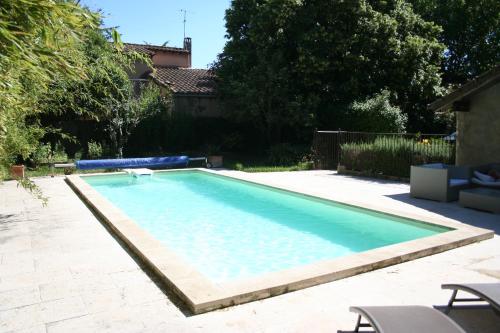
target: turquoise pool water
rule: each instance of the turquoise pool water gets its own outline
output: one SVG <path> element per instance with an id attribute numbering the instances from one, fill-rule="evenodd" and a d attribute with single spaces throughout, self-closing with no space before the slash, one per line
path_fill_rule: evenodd
<path id="1" fill-rule="evenodd" d="M 322 260 L 335 258 L 383 246 L 429 236 L 450 230 L 445 228 L 356 208 L 323 200 L 316 199 L 284 191 L 197 171 L 174 171 L 135 178 L 128 175 L 86 176 L 82 178 L 143 228 L 193 265 L 210 280 L 218 282 L 255 276 L 263 273 L 281 270 Z"/>

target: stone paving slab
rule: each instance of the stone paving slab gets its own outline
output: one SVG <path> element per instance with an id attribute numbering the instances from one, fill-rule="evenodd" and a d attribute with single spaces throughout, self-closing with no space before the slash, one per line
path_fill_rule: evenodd
<path id="1" fill-rule="evenodd" d="M 299 189 L 305 186 L 340 196 L 344 199 L 354 198 L 414 211 L 419 214 L 442 217 L 476 226 L 494 229 L 497 235 L 492 239 L 431 256 L 352 277 L 263 300 L 191 317 L 161 284 L 157 284 L 115 239 L 71 190 L 61 177 L 35 179 L 50 200 L 46 208 L 13 182 L 0 183 L 0 332 L 313 332 L 352 331 L 356 316 L 348 311 L 350 305 L 396 305 L 400 304 L 445 305 L 450 295 L 448 291 L 440 290 L 441 283 L 462 282 L 495 282 L 500 280 L 500 216 L 462 208 L 455 204 L 448 204 L 408 198 L 409 186 L 401 183 L 358 179 L 335 175 L 331 171 L 253 174 L 259 180 L 293 184 Z M 478 332 L 495 332 L 500 325 L 500 318 L 490 311 L 479 310 L 453 310 L 450 315 L 467 329 Z"/>

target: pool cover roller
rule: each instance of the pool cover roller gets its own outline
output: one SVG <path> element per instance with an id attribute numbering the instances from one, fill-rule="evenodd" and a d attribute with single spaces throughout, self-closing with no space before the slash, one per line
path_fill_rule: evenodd
<path id="1" fill-rule="evenodd" d="M 153 168 L 158 167 L 187 167 L 189 160 L 189 156 L 170 156 L 168 157 L 160 157 L 138 158 L 112 159 L 90 160 L 82 160 L 76 161 L 75 165 L 77 169 L 85 170 L 94 169 L 121 168 L 140 168 L 149 167 Z"/>

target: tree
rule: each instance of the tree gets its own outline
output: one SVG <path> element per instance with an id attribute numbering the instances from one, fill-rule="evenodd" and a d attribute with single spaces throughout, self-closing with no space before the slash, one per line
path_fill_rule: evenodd
<path id="1" fill-rule="evenodd" d="M 389 91 L 391 96 L 391 104 L 400 108 L 408 119 L 407 130 L 412 131 L 424 131 L 432 126 L 434 115 L 426 109 L 426 105 L 441 93 L 439 66 L 441 61 L 443 46 L 437 40 L 440 29 L 435 25 L 422 19 L 411 8 L 405 1 L 357 1 L 333 2 L 322 0 L 313 0 L 305 3 L 295 21 L 294 38 L 297 42 L 297 67 L 296 82 L 303 83 L 301 90 L 310 94 L 309 100 L 317 100 L 316 111 L 319 126 L 334 128 L 349 127 L 349 123 L 343 123 L 344 115 L 349 106 L 353 101 L 366 99 L 383 90 Z"/>
<path id="2" fill-rule="evenodd" d="M 123 158 L 123 149 L 133 131 L 141 121 L 169 109 L 171 105 L 171 96 L 169 92 L 161 92 L 159 87 L 151 81 L 141 87 L 140 88 L 139 96 L 135 96 L 131 85 L 129 88 L 127 96 L 119 102 L 108 105 L 108 110 L 105 117 L 101 121 L 105 122 L 107 131 L 108 131 L 113 148 L 118 158 Z"/>
<path id="3" fill-rule="evenodd" d="M 58 77 L 50 82 L 50 88 L 51 94 L 44 96 L 40 101 L 45 114 L 60 116 L 68 115 L 74 119 L 81 117 L 91 118 L 98 121 L 109 113 L 109 105 L 117 104 L 128 98 L 132 88 L 127 71 L 131 70 L 135 62 L 139 61 L 150 65 L 150 60 L 136 52 L 124 52 L 119 37 L 115 36 L 115 41 L 110 43 L 114 30 L 100 29 L 91 28 L 86 31 L 79 48 L 83 55 L 83 64 L 81 68 L 84 77 Z"/>
<path id="4" fill-rule="evenodd" d="M 402 0 L 382 1 L 353 0 L 349 1 L 312 0 L 306 1 L 282 0 L 257 1 L 250 0 L 235 0 L 226 12 L 226 25 L 228 41 L 214 68 L 217 73 L 220 96 L 232 118 L 251 117 L 265 129 L 276 134 L 275 142 L 280 140 L 280 132 L 276 128 L 285 126 L 302 129 L 313 126 L 331 128 L 348 127 L 349 119 L 345 117 L 352 102 L 365 100 L 384 90 L 390 91 L 391 105 L 399 108 L 408 117 L 408 130 L 424 130 L 432 125 L 434 115 L 426 110 L 426 104 L 441 93 L 439 68 L 444 48 L 437 39 L 441 30 L 435 24 L 425 21 L 412 11 L 412 7 Z"/>
<path id="5" fill-rule="evenodd" d="M 123 157 L 123 147 L 126 143 L 132 131 L 140 121 L 170 107 L 171 95 L 169 91 L 161 93 L 158 87 L 147 84 L 139 84 L 135 85 L 130 81 L 128 73 L 137 61 L 151 66 L 151 60 L 145 56 L 133 51 L 125 51 L 122 46 L 118 35 L 113 36 L 114 30 L 109 31 L 105 29 L 88 29 L 81 47 L 85 57 L 85 79 L 62 79 L 54 80 L 50 85 L 51 93 L 41 100 L 45 114 L 52 116 L 46 123 L 57 123 L 59 119 L 70 119 L 74 122 L 92 119 L 100 129 L 108 134 L 108 140 L 116 156 Z M 113 37 L 114 43 L 107 41 Z"/>
<path id="6" fill-rule="evenodd" d="M 442 68 L 444 74 L 443 78 L 445 83 L 455 85 L 462 84 L 500 63 L 500 1 L 496 0 L 410 0 L 414 7 L 416 12 L 426 19 L 433 22 L 442 27 L 442 32 L 439 37 L 440 41 L 446 46 L 445 57 Z"/>
<path id="7" fill-rule="evenodd" d="M 0 180 L 6 176 L 8 168 L 19 156 L 26 158 L 36 148 L 38 141 L 45 133 L 45 129 L 40 126 L 37 117 L 41 111 L 38 104 L 39 97 L 46 94 L 50 82 L 56 77 L 73 78 L 81 78 L 82 74 L 79 69 L 82 62 L 82 55 L 77 48 L 86 29 L 97 26 L 98 16 L 70 1 L 28 0 L 22 1 L 2 0 L 0 8 Z"/>
<path id="8" fill-rule="evenodd" d="M 292 48 L 287 32 L 295 14 L 297 5 L 295 1 L 281 0 L 265 2 L 261 4 L 257 0 L 232 1 L 231 8 L 226 11 L 226 25 L 228 40 L 214 67 L 219 81 L 218 88 L 229 115 L 232 119 L 245 121 L 251 119 L 261 131 L 268 144 L 280 142 L 283 128 L 287 126 L 302 125 L 308 121 L 307 111 L 301 107 L 300 96 L 294 94 L 292 79 L 292 59 L 289 52 Z"/>

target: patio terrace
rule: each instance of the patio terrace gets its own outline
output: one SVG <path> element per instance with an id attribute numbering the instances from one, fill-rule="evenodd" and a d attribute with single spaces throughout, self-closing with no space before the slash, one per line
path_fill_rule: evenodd
<path id="1" fill-rule="evenodd" d="M 43 206 L 12 181 L 0 184 L 0 332 L 194 332 L 199 331 L 278 332 L 321 332 L 350 331 L 354 327 L 356 316 L 348 311 L 349 305 L 393 305 L 416 304 L 432 306 L 444 306 L 451 293 L 440 289 L 441 283 L 464 282 L 495 282 L 500 280 L 500 216 L 463 208 L 454 203 L 448 204 L 409 198 L 409 185 L 401 183 L 341 176 L 331 171 L 296 172 L 249 174 L 250 178 L 302 191 L 307 190 L 332 199 L 345 200 L 380 208 L 387 207 L 424 216 L 446 218 L 463 223 L 494 230 L 497 235 L 492 239 L 412 261 L 271 298 L 200 315 L 191 316 L 175 297 L 151 276 L 107 230 L 69 187 L 62 177 L 35 179 L 50 200 L 47 208 Z M 487 308 L 479 307 L 471 310 L 452 310 L 450 315 L 467 330 L 473 332 L 495 332 L 500 325 L 500 317 Z M 238 173 L 235 171 L 219 171 L 223 173 Z"/>

